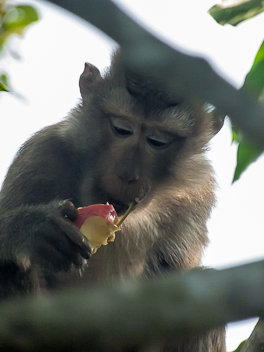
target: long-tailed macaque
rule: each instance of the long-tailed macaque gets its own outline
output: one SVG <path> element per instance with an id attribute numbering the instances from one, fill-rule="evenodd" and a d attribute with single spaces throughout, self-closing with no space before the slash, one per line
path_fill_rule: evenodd
<path id="1" fill-rule="evenodd" d="M 214 192 L 215 182 L 211 166 L 204 155 L 207 143 L 221 128 L 223 121 L 215 117 L 213 111 L 204 104 L 175 97 L 159 90 L 151 81 L 126 70 L 122 65 L 118 51 L 113 57 L 111 67 L 102 77 L 96 66 L 87 63 L 80 79 L 82 101 L 63 121 L 38 132 L 21 147 L 6 176 L 0 196 L 0 297 L 5 298 L 29 294 L 35 290 L 46 290 L 66 285 L 74 280 L 79 268 L 83 268 L 82 280 L 92 284 L 141 276 L 150 278 L 171 268 L 184 269 L 199 266 L 203 250 L 208 241 L 206 223 L 215 201 Z M 121 231 L 117 233 L 115 242 L 101 248 L 92 256 L 89 242 L 74 225 L 77 215 L 76 208 L 98 203 L 112 203 L 120 217 L 125 212 L 131 202 L 137 198 L 139 203 L 123 224 Z M 224 331 L 213 331 L 201 337 L 182 342 L 169 344 L 160 351 L 189 352 L 225 352 Z"/>

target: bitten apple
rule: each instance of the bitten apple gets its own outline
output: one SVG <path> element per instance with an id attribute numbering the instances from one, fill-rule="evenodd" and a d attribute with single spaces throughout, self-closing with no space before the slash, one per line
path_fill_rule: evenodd
<path id="1" fill-rule="evenodd" d="M 119 227 L 117 224 L 119 223 L 117 214 L 113 206 L 108 204 L 94 204 L 86 207 L 78 208 L 78 218 L 75 224 L 78 228 L 88 239 L 92 247 L 92 253 L 94 254 L 101 245 L 106 245 L 110 242 L 113 242 L 115 238 L 115 232 L 121 229 Z"/>

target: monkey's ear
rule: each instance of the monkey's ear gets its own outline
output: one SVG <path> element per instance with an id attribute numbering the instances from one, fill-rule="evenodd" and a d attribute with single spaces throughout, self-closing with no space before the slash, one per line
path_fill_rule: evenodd
<path id="1" fill-rule="evenodd" d="M 79 81 L 79 85 L 82 98 L 84 98 L 90 91 L 90 86 L 99 79 L 101 79 L 102 78 L 100 72 L 97 67 L 89 63 L 85 63 L 84 71 L 83 72 L 80 77 Z"/>

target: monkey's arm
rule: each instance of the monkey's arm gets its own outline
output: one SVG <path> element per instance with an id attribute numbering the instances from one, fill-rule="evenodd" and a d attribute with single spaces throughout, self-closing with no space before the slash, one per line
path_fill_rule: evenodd
<path id="1" fill-rule="evenodd" d="M 36 268 L 40 272 L 54 272 L 69 269 L 72 264 L 79 268 L 82 264 L 84 259 L 88 259 L 90 255 L 90 248 L 87 238 L 80 233 L 72 222 L 77 219 L 77 211 L 70 201 L 61 201 L 68 198 L 74 198 L 74 177 L 70 160 L 71 156 L 67 157 L 67 148 L 50 128 L 33 137 L 21 150 L 9 171 L 5 180 L 1 194 L 0 201 L 0 275 L 1 282 L 0 296 L 8 296 L 13 292 L 29 292 L 32 288 L 32 267 Z"/>
<path id="2" fill-rule="evenodd" d="M 0 228 L 1 232 L 0 241 L 0 297 L 9 297 L 11 293 L 29 293 L 33 288 L 36 272 L 40 275 L 69 270 L 72 264 L 76 267 L 81 267 L 83 263 L 83 259 L 88 259 L 90 255 L 90 249 L 88 241 L 76 228 L 71 221 L 73 211 L 70 202 L 67 201 L 59 203 L 55 200 L 47 205 L 33 206 L 23 206 L 8 212 L 0 217 Z"/>
<path id="3" fill-rule="evenodd" d="M 214 190 L 214 180 L 209 176 L 203 180 L 196 187 L 182 188 L 179 187 L 173 191 L 171 188 L 164 188 L 156 195 L 156 199 L 153 201 L 149 210 L 150 217 L 148 222 L 151 223 L 157 234 L 156 239 L 151 249 L 147 252 L 146 269 L 146 274 L 152 276 L 174 268 L 179 269 L 187 269 L 199 266 L 204 249 L 208 243 L 207 228 L 207 222 L 215 201 Z"/>

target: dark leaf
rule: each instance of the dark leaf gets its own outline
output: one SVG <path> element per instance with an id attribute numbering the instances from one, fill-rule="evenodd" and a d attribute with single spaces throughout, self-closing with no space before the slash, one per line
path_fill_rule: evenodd
<path id="1" fill-rule="evenodd" d="M 253 64 L 249 72 L 246 77 L 244 84 L 242 88 L 243 89 L 250 94 L 253 95 L 259 100 L 263 97 L 264 85 L 264 42 L 263 42 L 256 56 Z"/>
<path id="2" fill-rule="evenodd" d="M 243 21 L 253 17 L 264 11 L 264 5 L 262 0 L 249 0 L 238 5 L 231 7 L 224 7 L 221 5 L 215 5 L 208 11 L 213 18 L 221 25 L 228 24 L 235 26 Z"/>
<path id="3" fill-rule="evenodd" d="M 254 62 L 251 69 L 252 70 L 259 62 L 264 60 L 264 41 L 263 41 L 254 60 Z"/>
<path id="4" fill-rule="evenodd" d="M 263 96 L 264 82 L 264 60 L 258 62 L 249 72 L 246 77 L 244 84 L 242 88 L 243 89 L 250 94 L 255 96 L 259 101 L 262 96 Z"/>
<path id="5" fill-rule="evenodd" d="M 264 100 L 264 42 L 263 42 L 256 56 L 253 64 L 249 72 L 246 77 L 245 81 L 241 89 L 245 91 L 256 98 L 260 102 Z M 248 140 L 241 131 L 233 127 L 233 141 L 239 143 L 237 155 L 237 166 L 236 168 L 233 182 L 236 181 L 249 165 L 257 159 L 261 153 L 261 148 Z M 263 137 L 264 140 L 264 134 Z"/>
<path id="6" fill-rule="evenodd" d="M 238 148 L 237 155 L 237 164 L 234 177 L 233 182 L 237 181 L 241 175 L 252 162 L 256 161 L 258 157 L 262 154 L 263 150 L 263 149 L 253 142 L 243 137 L 240 141 Z"/>

